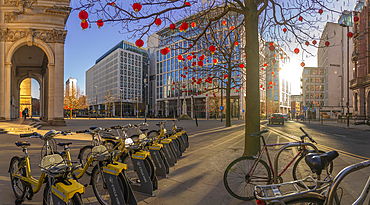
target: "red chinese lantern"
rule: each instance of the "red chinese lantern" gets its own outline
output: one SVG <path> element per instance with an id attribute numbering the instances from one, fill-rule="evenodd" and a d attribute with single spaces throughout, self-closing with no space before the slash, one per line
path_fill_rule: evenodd
<path id="1" fill-rule="evenodd" d="M 161 49 L 161 54 L 164 55 L 168 54 L 169 50 L 168 46 L 167 48 L 165 48 Z"/>
<path id="2" fill-rule="evenodd" d="M 299 21 L 303 21 L 303 17 L 301 15 L 299 18 Z"/>
<path id="3" fill-rule="evenodd" d="M 271 82 L 270 80 L 269 85 L 272 85 L 272 81 Z"/>
<path id="4" fill-rule="evenodd" d="M 312 42 L 313 45 L 316 45 L 317 43 L 316 39 L 315 41 L 314 39 Z"/>
<path id="5" fill-rule="evenodd" d="M 281 59 L 284 59 L 283 55 L 282 57 L 281 55 Z"/>
<path id="6" fill-rule="evenodd" d="M 139 12 L 141 10 L 142 6 L 140 3 L 134 3 L 133 6 L 133 8 L 135 12 Z"/>
<path id="7" fill-rule="evenodd" d="M 160 26 L 162 22 L 160 18 L 158 18 L 155 20 L 155 24 L 158 26 Z"/>
<path id="8" fill-rule="evenodd" d="M 228 77 L 227 73 L 226 75 L 225 73 L 224 78 L 227 79 Z"/>
<path id="9" fill-rule="evenodd" d="M 274 86 L 276 86 L 276 83 L 274 83 Z"/>
<path id="10" fill-rule="evenodd" d="M 185 88 L 185 86 L 183 86 L 181 87 Z"/>
<path id="11" fill-rule="evenodd" d="M 209 47 L 209 51 L 210 50 L 212 55 L 215 53 L 216 47 L 212 45 Z"/>
<path id="12" fill-rule="evenodd" d="M 185 74 L 188 74 L 188 72 L 185 72 Z"/>
<path id="13" fill-rule="evenodd" d="M 273 51 L 275 48 L 272 44 L 269 48 L 270 51 Z"/>
<path id="14" fill-rule="evenodd" d="M 272 71 L 271 74 L 274 75 L 274 71 Z"/>
<path id="15" fill-rule="evenodd" d="M 113 2 L 109 3 L 107 3 L 107 5 L 114 6 L 115 6 L 117 5 Z"/>
<path id="16" fill-rule="evenodd" d="M 294 51 L 295 54 L 298 54 L 299 53 L 299 49 L 297 48 L 295 48 Z"/>
<path id="17" fill-rule="evenodd" d="M 181 24 L 181 28 L 182 28 L 185 33 L 186 31 L 187 30 L 189 26 L 188 23 L 185 22 Z"/>
<path id="18" fill-rule="evenodd" d="M 198 64 L 198 66 L 202 67 L 203 65 L 203 61 L 199 61 Z"/>
<path id="19" fill-rule="evenodd" d="M 267 67 L 269 65 L 266 63 L 264 63 L 264 66 Z"/>
<path id="20" fill-rule="evenodd" d="M 188 61 L 192 60 L 192 56 L 190 55 L 188 55 L 187 58 L 187 60 L 190 60 Z"/>
<path id="21" fill-rule="evenodd" d="M 197 96 L 197 94 L 194 95 Z"/>
<path id="22" fill-rule="evenodd" d="M 237 45 L 238 47 L 238 42 L 237 41 L 234 43 L 236 47 Z"/>
<path id="23" fill-rule="evenodd" d="M 350 31 L 347 35 L 348 38 L 352 38 L 353 37 L 353 33 L 351 32 Z"/>
<path id="24" fill-rule="evenodd" d="M 192 28 L 196 27 L 196 23 L 194 22 L 192 22 L 191 25 Z"/>
<path id="25" fill-rule="evenodd" d="M 199 59 L 201 61 L 203 61 L 205 59 L 205 55 L 204 54 L 200 56 Z"/>
<path id="26" fill-rule="evenodd" d="M 305 45 L 308 46 L 309 44 L 308 40 L 307 42 L 306 40 Z"/>
<path id="27" fill-rule="evenodd" d="M 175 90 L 175 88 L 172 88 L 172 90 Z"/>
<path id="28" fill-rule="evenodd" d="M 244 68 L 244 64 L 240 64 L 239 66 L 242 70 Z"/>
<path id="29" fill-rule="evenodd" d="M 359 17 L 357 16 L 355 16 L 354 19 L 355 24 L 357 24 L 359 20 Z"/>
<path id="30" fill-rule="evenodd" d="M 173 82 L 173 85 L 175 85 L 175 82 Z"/>
<path id="31" fill-rule="evenodd" d="M 138 39 L 135 43 L 136 45 L 139 49 L 144 45 L 144 41 L 142 39 Z"/>
<path id="32" fill-rule="evenodd" d="M 264 87 L 262 86 L 264 85 L 260 85 L 260 88 Z"/>
<path id="33" fill-rule="evenodd" d="M 235 87 L 232 88 L 235 90 Z"/>
<path id="34" fill-rule="evenodd" d="M 170 30 L 173 31 L 175 30 L 176 26 L 176 25 L 172 23 L 171 25 L 170 23 Z"/>
<path id="35" fill-rule="evenodd" d="M 226 21 L 225 20 L 221 23 L 225 26 L 226 25 Z"/>
<path id="36" fill-rule="evenodd" d="M 184 5 L 190 7 L 192 5 L 188 2 L 185 2 Z"/>
<path id="37" fill-rule="evenodd" d="M 285 29 L 284 27 L 283 32 L 286 33 L 287 31 L 286 27 Z"/>
<path id="38" fill-rule="evenodd" d="M 214 59 L 213 62 L 216 66 L 217 65 L 218 59 Z"/>
<path id="39" fill-rule="evenodd" d="M 328 47 L 330 44 L 329 40 L 328 42 L 327 40 L 325 43 L 325 47 L 326 45 Z"/>
<path id="40" fill-rule="evenodd" d="M 179 29 L 181 33 L 183 30 L 183 29 L 180 24 Z"/>
<path id="41" fill-rule="evenodd" d="M 176 58 L 179 60 L 180 63 L 181 61 L 183 58 L 183 57 L 184 56 L 180 55 Z"/>
<path id="42" fill-rule="evenodd" d="M 85 10 L 81 10 L 79 13 L 79 17 L 82 21 L 82 22 L 86 21 L 87 17 L 88 19 L 88 14 Z"/>
<path id="43" fill-rule="evenodd" d="M 234 26 L 231 26 L 230 29 L 231 30 L 233 31 L 235 28 Z"/>
<path id="44" fill-rule="evenodd" d="M 82 21 L 81 24 L 82 30 L 86 30 L 84 29 L 88 28 L 88 22 L 86 21 Z"/>
<path id="45" fill-rule="evenodd" d="M 189 43 L 189 47 L 192 47 L 194 45 L 190 44 Z"/>
<path id="46" fill-rule="evenodd" d="M 303 68 L 305 65 L 305 63 L 303 62 L 300 64 Z"/>
<path id="47" fill-rule="evenodd" d="M 320 10 L 318 11 L 320 15 L 324 12 L 323 11 L 322 9 L 318 9 Z"/>
<path id="48" fill-rule="evenodd" d="M 195 66 L 196 64 L 196 62 L 194 62 L 193 61 L 192 66 Z"/>
<path id="49" fill-rule="evenodd" d="M 99 29 L 104 25 L 104 23 L 102 19 L 100 19 L 97 21 L 97 25 Z"/>

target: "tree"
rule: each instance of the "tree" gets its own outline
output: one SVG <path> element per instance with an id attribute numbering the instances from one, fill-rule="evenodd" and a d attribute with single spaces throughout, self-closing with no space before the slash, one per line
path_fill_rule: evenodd
<path id="1" fill-rule="evenodd" d="M 88 107 L 87 100 L 86 101 L 87 97 L 86 95 L 83 95 L 83 93 L 77 85 L 76 88 L 76 89 L 65 88 L 64 95 L 64 109 L 69 110 L 70 110 L 70 117 L 72 120 L 73 109 L 84 109 Z"/>
<path id="2" fill-rule="evenodd" d="M 332 14 L 340 13 L 328 7 L 332 2 L 329 0 L 316 1 L 318 0 L 296 1 L 262 0 L 211 0 L 193 5 L 196 1 L 174 0 L 143 0 L 135 6 L 136 12 L 128 6 L 125 1 L 119 2 L 110 2 L 95 0 L 81 0 L 81 5 L 75 9 L 86 9 L 97 18 L 105 22 L 120 23 L 123 30 L 128 31 L 133 38 L 141 39 L 152 32 L 151 28 L 155 24 L 165 26 L 173 22 L 181 19 L 190 22 L 194 19 L 198 19 L 203 22 L 200 30 L 193 29 L 192 38 L 188 38 L 190 34 L 177 32 L 178 37 L 191 42 L 194 45 L 201 43 L 202 38 L 207 34 L 209 28 L 214 24 L 219 22 L 227 15 L 233 12 L 241 15 L 242 19 L 240 26 L 244 27 L 244 35 L 243 35 L 246 71 L 245 92 L 246 90 L 245 125 L 245 146 L 244 155 L 254 155 L 260 150 L 260 139 L 249 137 L 250 133 L 258 132 L 260 129 L 259 109 L 260 111 L 259 86 L 259 35 L 268 41 L 280 42 L 277 44 L 287 46 L 290 51 L 295 47 L 299 47 L 304 51 L 309 53 L 304 46 L 305 41 L 320 40 L 309 32 L 316 32 L 321 29 L 316 23 L 323 20 L 320 16 L 323 10 Z M 191 46 L 184 51 L 188 51 L 193 47 Z M 179 12 L 185 10 L 184 15 Z M 188 26 L 180 27 L 184 30 Z M 91 24 L 98 21 L 90 21 Z M 236 27 L 240 25 L 232 25 Z M 161 36 L 161 39 L 166 36 Z"/>
<path id="3" fill-rule="evenodd" d="M 111 90 L 110 90 L 107 92 L 106 93 L 104 98 L 105 104 L 107 107 L 107 111 L 108 117 L 109 117 L 113 116 L 111 114 L 111 109 L 114 103 L 115 98 L 111 92 Z"/>

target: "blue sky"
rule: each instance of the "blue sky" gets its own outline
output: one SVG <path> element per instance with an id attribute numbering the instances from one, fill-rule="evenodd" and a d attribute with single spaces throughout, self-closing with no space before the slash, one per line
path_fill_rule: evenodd
<path id="1" fill-rule="evenodd" d="M 68 31 L 65 42 L 64 65 L 64 82 L 70 77 L 77 79 L 77 83 L 81 90 L 85 92 L 85 72 L 95 64 L 95 60 L 120 41 L 123 40 L 127 40 L 134 43 L 136 39 L 128 39 L 129 35 L 120 33 L 121 28 L 120 24 L 113 26 L 109 24 L 105 24 L 100 30 L 95 23 L 89 28 L 84 31 L 82 30 L 80 25 L 81 21 L 78 16 L 78 10 L 70 13 L 65 29 Z M 287 67 L 286 72 L 292 74 L 292 94 L 300 94 L 300 81 L 299 81 L 303 68 L 299 66 L 302 58 L 289 52 L 291 59 L 291 63 Z M 346 4 L 343 8 L 352 10 L 357 1 L 351 0 L 341 0 L 335 4 L 341 5 Z M 39 84 L 34 80 L 32 80 L 32 97 L 39 97 Z M 317 66 L 317 62 L 316 57 L 305 59 L 306 67 Z M 75 7 L 79 0 L 71 0 L 71 7 Z M 146 37 L 143 38 L 143 39 L 146 47 Z M 130 4 L 131 0 L 124 0 Z M 96 19 L 91 16 L 92 21 Z M 312 53 L 316 53 L 315 49 Z"/>

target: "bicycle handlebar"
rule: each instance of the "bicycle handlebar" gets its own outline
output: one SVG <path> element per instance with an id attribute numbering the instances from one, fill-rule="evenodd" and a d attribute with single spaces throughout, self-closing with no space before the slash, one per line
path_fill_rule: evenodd
<path id="1" fill-rule="evenodd" d="M 38 136 L 38 133 L 36 132 L 31 133 L 21 134 L 20 135 L 21 139 L 22 138 L 34 136 Z"/>
<path id="2" fill-rule="evenodd" d="M 89 133 L 91 131 L 87 130 L 83 130 L 79 131 L 76 131 L 76 133 Z"/>
<path id="3" fill-rule="evenodd" d="M 301 126 L 300 129 L 305 135 L 303 136 L 306 136 L 308 139 L 309 137 L 309 139 L 312 143 L 316 143 L 317 145 L 317 142 L 311 138 L 308 134 L 308 133 L 305 132 Z"/>

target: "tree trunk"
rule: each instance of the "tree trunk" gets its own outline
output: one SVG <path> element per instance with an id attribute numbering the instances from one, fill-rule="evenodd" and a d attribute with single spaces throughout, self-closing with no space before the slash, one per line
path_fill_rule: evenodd
<path id="1" fill-rule="evenodd" d="M 246 43 L 245 47 L 246 59 L 246 89 L 245 126 L 245 146 L 244 155 L 255 155 L 260 149 L 260 138 L 254 138 L 249 135 L 250 133 L 259 132 L 260 130 L 260 118 L 259 114 L 260 110 L 259 83 L 259 49 L 258 28 L 258 24 L 257 7 L 254 0 L 246 0 L 246 10 L 244 15 L 245 29 L 245 35 Z"/>
<path id="2" fill-rule="evenodd" d="M 231 114 L 230 97 L 231 81 L 231 63 L 229 60 L 228 67 L 228 72 L 227 74 L 228 76 L 226 90 L 226 121 L 226 127 L 230 127 L 231 125 Z M 229 59 L 231 59 L 230 57 Z"/>

